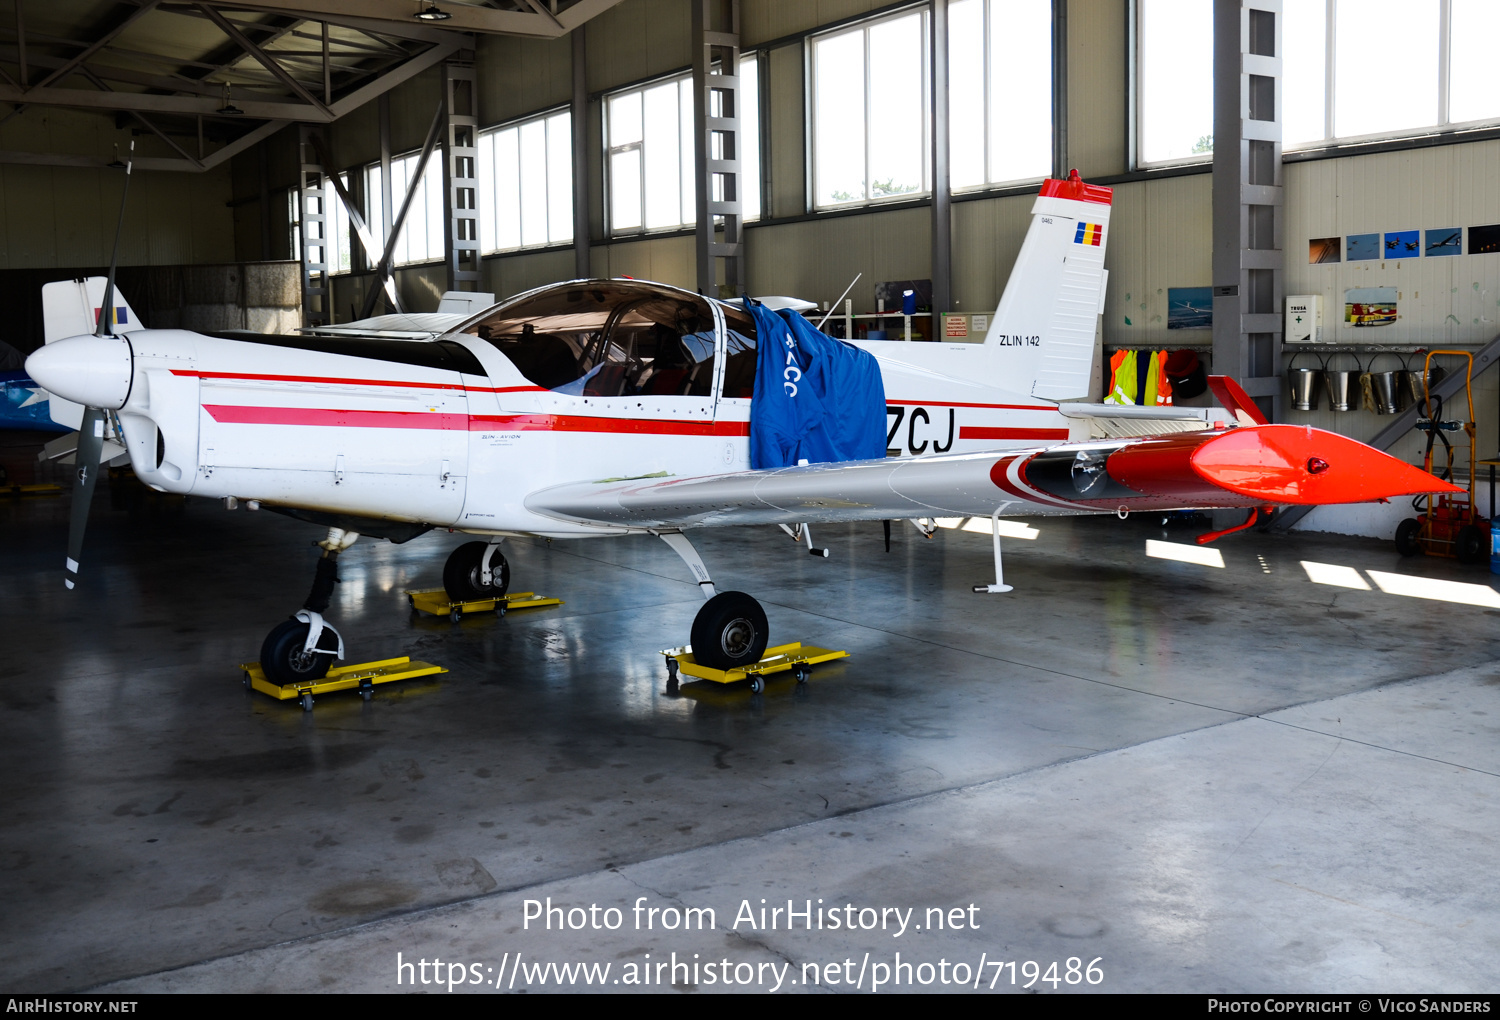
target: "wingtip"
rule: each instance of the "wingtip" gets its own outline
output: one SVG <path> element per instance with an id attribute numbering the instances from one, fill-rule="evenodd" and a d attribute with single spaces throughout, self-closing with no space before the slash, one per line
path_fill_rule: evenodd
<path id="1" fill-rule="evenodd" d="M 1289 425 L 1261 425 L 1234 429 L 1202 445 L 1191 458 L 1194 469 L 1208 481 L 1232 492 L 1273 503 L 1314 505 L 1371 502 L 1408 495 L 1464 493 L 1468 491 L 1360 442 L 1321 430 Z"/>

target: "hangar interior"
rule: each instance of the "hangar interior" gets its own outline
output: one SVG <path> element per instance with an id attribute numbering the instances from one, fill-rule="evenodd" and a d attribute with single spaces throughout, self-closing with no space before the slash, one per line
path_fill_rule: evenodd
<path id="1" fill-rule="evenodd" d="M 929 537 L 910 524 L 821 526 L 829 557 L 806 557 L 773 527 L 702 529 L 703 559 L 765 603 L 775 633 L 851 651 L 803 684 L 668 690 L 660 649 L 684 643 L 701 595 L 676 555 L 643 537 L 507 540 L 512 576 L 564 605 L 454 623 L 411 613 L 403 590 L 435 581 L 459 534 L 358 544 L 345 555 L 332 611 L 359 658 L 412 655 L 449 671 L 300 709 L 241 689 L 239 666 L 305 585 L 320 530 L 296 520 L 149 494 L 125 481 L 93 507 L 79 588 L 61 586 L 70 498 L 3 498 L 6 810 L 0 823 L 6 984 L 25 991 L 435 990 L 398 959 L 461 961 L 493 989 L 508 960 L 613 963 L 612 990 L 850 990 L 869 990 L 882 963 L 962 961 L 973 986 L 1016 991 L 1055 962 L 1050 991 L 1489 991 L 1500 927 L 1483 875 L 1495 860 L 1500 595 L 1482 566 L 1398 554 L 1390 540 L 1409 503 L 1325 507 L 1203 547 L 1164 515 L 1044 520 L 1008 535 L 1005 596 L 971 592 L 993 574 L 989 522 L 944 519 Z M 1498 17 L 1480 0 L 928 0 L 561 0 L 458 1 L 16 0 L 0 24 L 0 280 L 12 318 L 2 338 L 24 354 L 43 345 L 39 286 L 101 271 L 119 235 L 119 286 L 147 326 L 283 332 L 391 311 L 431 313 L 450 291 L 509 297 L 559 280 L 632 277 L 720 296 L 789 295 L 817 303 L 841 336 L 913 324 L 919 339 L 995 309 L 1029 226 L 1041 179 L 1069 174 L 1114 189 L 1099 351 L 1188 350 L 1240 383 L 1274 421 L 1325 428 L 1421 463 L 1419 412 L 1293 407 L 1292 362 L 1412 368 L 1430 348 L 1471 352 L 1478 456 L 1500 457 L 1500 389 L 1491 348 L 1500 328 L 1500 104 L 1482 74 Z M 909 935 L 862 922 L 816 928 L 759 923 L 761 901 L 929 913 Z M 1 432 L 9 484 L 68 481 L 70 467 L 35 457 L 44 435 Z M 1320 299 L 1324 341 L 1297 345 L 1284 335 L 1290 296 Z M 529 903 L 621 910 L 620 927 L 534 918 Z M 652 927 L 632 911 L 713 908 L 711 928 Z M 1174 322 L 1175 290 L 1209 292 L 1212 325 Z M 927 317 L 898 315 L 886 284 L 922 284 Z M 588 981 L 554 979 L 511 971 L 514 990 L 583 990 Z M 697 956 L 727 961 L 720 972 L 672 968 Z M 902 990 L 957 990 L 946 975 Z M 1377 324 L 1354 305 L 1390 307 Z"/>

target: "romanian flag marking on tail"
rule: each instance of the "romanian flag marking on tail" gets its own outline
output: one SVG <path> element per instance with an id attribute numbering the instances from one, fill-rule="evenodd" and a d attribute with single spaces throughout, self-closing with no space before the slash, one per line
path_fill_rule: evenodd
<path id="1" fill-rule="evenodd" d="M 1101 244 L 1103 229 L 1101 224 L 1086 223 L 1079 221 L 1075 237 L 1075 243 L 1096 246 Z"/>

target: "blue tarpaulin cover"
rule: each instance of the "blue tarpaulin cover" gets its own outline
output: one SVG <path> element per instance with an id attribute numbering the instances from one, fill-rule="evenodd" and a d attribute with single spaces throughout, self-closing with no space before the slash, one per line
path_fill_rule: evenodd
<path id="1" fill-rule="evenodd" d="M 45 392 L 23 372 L 0 372 L 0 428 L 42 431 L 66 432 L 71 430 L 52 421 Z"/>
<path id="2" fill-rule="evenodd" d="M 776 312 L 746 300 L 757 329 L 758 363 L 750 419 L 750 460 L 752 470 L 792 466 L 803 460 L 814 463 L 883 458 L 886 454 L 886 406 L 881 372 L 874 355 L 821 333 L 801 315 L 789 309 Z"/>

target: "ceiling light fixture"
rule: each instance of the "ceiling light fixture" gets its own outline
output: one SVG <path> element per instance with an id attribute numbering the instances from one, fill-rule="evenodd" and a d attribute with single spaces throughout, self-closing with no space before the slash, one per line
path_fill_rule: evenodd
<path id="1" fill-rule="evenodd" d="M 429 3 L 426 7 L 419 10 L 414 16 L 417 20 L 432 21 L 441 21 L 450 19 L 453 15 L 441 9 L 434 3 Z"/>
<path id="2" fill-rule="evenodd" d="M 218 115 L 235 116 L 243 116 L 245 111 L 233 105 L 230 101 L 230 90 L 231 86 L 229 82 L 225 82 L 223 89 L 223 105 L 215 111 Z"/>

